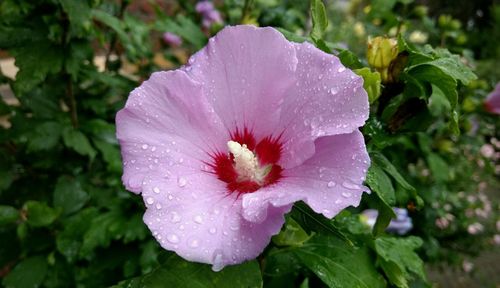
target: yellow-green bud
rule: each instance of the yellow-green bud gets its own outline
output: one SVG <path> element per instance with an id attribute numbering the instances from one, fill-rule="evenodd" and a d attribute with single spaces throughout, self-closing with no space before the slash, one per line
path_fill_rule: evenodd
<path id="1" fill-rule="evenodd" d="M 392 60 L 396 58 L 398 53 L 398 49 L 397 40 L 393 38 L 381 37 L 379 36 L 368 40 L 367 59 L 370 66 L 376 69 L 384 69 L 388 68 Z"/>

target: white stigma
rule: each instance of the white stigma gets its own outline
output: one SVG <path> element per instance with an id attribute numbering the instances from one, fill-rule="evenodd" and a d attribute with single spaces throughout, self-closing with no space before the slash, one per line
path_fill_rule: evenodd
<path id="1" fill-rule="evenodd" d="M 228 141 L 227 145 L 230 153 L 233 154 L 234 158 L 235 168 L 238 173 L 239 180 L 247 180 L 254 181 L 260 184 L 262 184 L 265 177 L 269 172 L 271 167 L 260 167 L 258 160 L 256 156 L 252 151 L 248 149 L 246 144 L 241 145 L 240 143 L 233 141 Z"/>

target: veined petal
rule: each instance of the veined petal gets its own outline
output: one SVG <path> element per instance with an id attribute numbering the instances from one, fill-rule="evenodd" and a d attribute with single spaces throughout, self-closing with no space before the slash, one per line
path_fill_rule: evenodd
<path id="1" fill-rule="evenodd" d="M 210 174 L 202 173 L 185 177 L 180 183 L 178 179 L 164 179 L 155 177 L 147 180 L 143 194 L 147 210 L 144 216 L 145 222 L 163 248 L 174 251 L 179 255 L 187 260 L 212 264 L 215 271 L 222 269 L 225 265 L 235 264 L 257 257 L 269 243 L 271 236 L 278 233 L 284 222 L 284 214 L 289 210 L 290 206 L 275 208 L 270 206 L 266 213 L 266 219 L 260 223 L 247 222 L 241 215 L 241 199 L 235 194 L 228 194 L 225 186 Z"/>
<path id="2" fill-rule="evenodd" d="M 284 148 L 281 166 L 285 168 L 297 166 L 314 154 L 314 141 L 317 137 L 340 134 L 350 133 L 363 125 L 368 117 L 369 106 L 367 94 L 363 87 L 363 79 L 341 64 L 337 57 L 326 53 L 316 48 L 312 44 L 305 43 L 301 44 L 294 44 L 298 61 L 296 72 L 296 83 L 287 92 L 281 108 L 279 130 L 283 131 Z"/>
<path id="3" fill-rule="evenodd" d="M 370 165 L 370 159 L 365 147 L 362 133 L 357 130 L 349 134 L 334 135 L 318 138 L 315 142 L 315 154 L 301 165 L 284 171 L 283 180 L 278 184 L 261 189 L 253 193 L 243 195 L 243 216 L 249 221 L 258 223 L 265 218 L 268 206 L 277 207 L 285 206 L 302 199 L 315 211 L 331 218 L 348 206 L 358 206 L 360 202 L 362 193 L 370 190 L 363 185 L 367 169 Z"/>
<path id="4" fill-rule="evenodd" d="M 184 68 L 194 79 L 203 84 L 203 92 L 208 101 L 212 104 L 216 112 L 220 117 L 228 131 L 247 128 L 255 133 L 256 138 L 262 138 L 276 131 L 281 103 L 295 80 L 295 72 L 297 61 L 293 44 L 289 42 L 277 31 L 271 28 L 260 28 L 242 25 L 243 26 L 227 27 L 210 40 L 207 46 L 190 58 L 189 65 Z"/>
<path id="5" fill-rule="evenodd" d="M 225 140 L 228 136 L 219 119 L 207 101 L 202 95 L 200 84 L 192 80 L 184 71 L 177 70 L 166 72 L 158 72 L 131 93 L 124 109 L 120 110 L 116 117 L 117 137 L 120 142 L 124 167 L 123 181 L 127 189 L 137 193 L 141 192 L 142 184 L 144 177 L 149 174 L 167 175 L 171 171 L 175 171 L 177 166 L 194 166 L 199 170 L 204 161 L 209 160 L 208 153 L 225 148 Z"/>

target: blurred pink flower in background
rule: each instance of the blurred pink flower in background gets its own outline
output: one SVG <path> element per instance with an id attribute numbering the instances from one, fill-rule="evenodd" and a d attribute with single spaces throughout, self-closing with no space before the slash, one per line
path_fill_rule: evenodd
<path id="1" fill-rule="evenodd" d="M 275 29 L 250 26 L 226 27 L 209 41 L 208 45 L 189 59 L 188 65 L 174 71 L 158 72 L 131 93 L 125 106 L 116 116 L 117 133 L 124 163 L 123 183 L 128 190 L 142 195 L 147 209 L 143 219 L 163 248 L 174 251 L 187 260 L 211 264 L 214 271 L 257 257 L 269 243 L 271 236 L 279 232 L 284 222 L 284 214 L 289 211 L 295 201 L 303 200 L 315 211 L 331 219 L 345 207 L 359 205 L 363 191 L 369 191 L 363 184 L 370 161 L 362 135 L 358 129 L 368 117 L 368 101 L 362 78 L 343 66 L 337 57 L 325 53 L 308 43 L 290 43 Z"/>
<path id="2" fill-rule="evenodd" d="M 214 24 L 221 24 L 223 23 L 222 18 L 218 10 L 216 10 L 211 1 L 205 0 L 206 1 L 201 1 L 196 4 L 195 9 L 202 17 L 202 25 L 203 27 L 208 29 L 209 28 Z"/>
<path id="3" fill-rule="evenodd" d="M 173 47 L 177 47 L 181 45 L 183 41 L 182 41 L 181 37 L 174 33 L 170 32 L 165 32 L 162 36 L 164 43 Z"/>
<path id="4" fill-rule="evenodd" d="M 485 108 L 488 112 L 496 114 L 500 114 L 500 83 L 497 83 L 497 84 L 494 90 L 489 94 L 488 95 L 484 103 Z"/>

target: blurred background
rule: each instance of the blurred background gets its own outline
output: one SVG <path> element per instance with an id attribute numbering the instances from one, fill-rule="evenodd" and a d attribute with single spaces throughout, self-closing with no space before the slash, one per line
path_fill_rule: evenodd
<path id="1" fill-rule="evenodd" d="M 226 25 L 244 24 L 279 27 L 285 36 L 292 41 L 308 41 L 312 26 L 309 1 L 248 0 L 204 1 L 131 0 L 0 0 L 0 276 L 5 287 L 103 287 L 151 272 L 160 264 L 162 251 L 142 222 L 144 206 L 140 197 L 126 191 L 121 183 L 122 162 L 115 135 L 114 116 L 123 107 L 129 93 L 154 71 L 174 69 L 186 63 L 189 56 L 203 47 L 209 38 Z M 380 76 L 375 88 L 382 91 L 372 103 L 372 116 L 363 131 L 373 149 L 384 154 L 417 192 L 405 190 L 399 181 L 388 179 L 392 196 L 390 206 L 404 208 L 412 223 L 403 234 L 421 237 L 423 244 L 417 251 L 428 273 L 428 283 L 415 281 L 411 287 L 500 287 L 500 116 L 487 109 L 484 102 L 500 79 L 500 3 L 492 0 L 442 0 L 436 1 L 392 0 L 323 1 L 329 23 L 323 35 L 325 45 L 332 53 L 351 57 L 360 66 L 377 70 L 367 57 L 370 39 L 380 36 L 397 41 L 399 36 L 417 51 L 434 55 L 456 54 L 461 64 L 473 70 L 478 78 L 458 85 L 458 101 L 455 109 L 438 93 L 426 98 L 421 109 L 411 105 L 406 110 L 397 108 L 402 103 L 395 100 L 403 88 Z M 351 210 L 349 216 L 339 215 L 335 221 L 346 219 L 370 226 L 362 211 L 373 206 L 371 199 L 364 199 L 360 208 Z M 453 116 L 458 122 L 455 133 L 449 129 Z M 264 277 L 265 287 L 273 282 Z M 393 99 L 389 91 L 399 91 Z"/>

